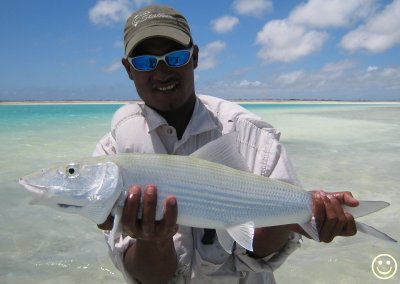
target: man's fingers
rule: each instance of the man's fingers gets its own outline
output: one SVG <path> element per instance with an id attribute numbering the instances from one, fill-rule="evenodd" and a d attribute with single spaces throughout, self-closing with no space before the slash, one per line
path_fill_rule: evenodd
<path id="1" fill-rule="evenodd" d="M 322 198 L 324 202 L 325 207 L 326 217 L 325 221 L 321 229 L 320 234 L 320 241 L 325 242 L 331 242 L 333 239 L 333 235 L 332 237 L 331 233 L 333 229 L 336 225 L 336 219 L 335 217 L 336 213 L 331 201 L 327 196 L 323 196 Z"/>
<path id="2" fill-rule="evenodd" d="M 173 196 L 168 196 L 165 201 L 165 207 L 164 218 L 160 224 L 159 225 L 159 232 L 161 232 L 168 235 L 174 235 L 178 229 L 178 227 L 176 223 L 177 221 L 178 211 L 176 198 Z"/>
<path id="3" fill-rule="evenodd" d="M 125 233 L 134 236 L 138 231 L 138 225 L 137 218 L 139 213 L 141 198 L 141 190 L 138 185 L 134 185 L 129 189 L 127 198 L 126 198 L 121 219 L 121 223 L 124 229 Z"/>
<path id="4" fill-rule="evenodd" d="M 342 236 L 352 236 L 356 234 L 357 232 L 356 224 L 354 218 L 351 214 L 346 212 L 345 214 L 347 221 L 346 225 L 344 227 L 342 232 Z"/>
<path id="5" fill-rule="evenodd" d="M 155 185 L 147 185 L 144 192 L 143 205 L 143 214 L 142 227 L 143 233 L 145 237 L 148 237 L 154 234 L 155 228 L 155 222 L 157 203 L 157 193 Z"/>
<path id="6" fill-rule="evenodd" d="M 331 237 L 332 235 L 332 239 L 336 236 L 343 235 L 342 231 L 347 222 L 347 219 L 345 214 L 341 206 L 341 203 L 336 198 L 332 197 L 331 199 L 330 197 L 331 204 L 335 212 L 335 216 L 336 222 L 335 226 L 333 227 L 331 232 L 330 233 Z"/>
<path id="7" fill-rule="evenodd" d="M 333 192 L 328 194 L 329 195 L 334 197 L 341 203 L 351 207 L 355 207 L 359 205 L 359 204 L 358 200 L 354 198 L 351 192 Z"/>

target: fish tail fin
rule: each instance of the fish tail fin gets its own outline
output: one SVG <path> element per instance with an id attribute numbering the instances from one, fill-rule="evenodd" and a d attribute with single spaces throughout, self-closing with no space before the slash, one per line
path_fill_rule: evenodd
<path id="1" fill-rule="evenodd" d="M 375 212 L 387 207 L 390 205 L 388 202 L 382 201 L 359 201 L 359 205 L 355 207 L 350 207 L 345 205 L 341 205 L 344 211 L 349 213 L 355 218 L 361 217 Z"/>
<path id="2" fill-rule="evenodd" d="M 314 240 L 318 242 L 320 242 L 317 225 L 315 219 L 315 217 L 312 217 L 310 221 L 305 223 L 299 224 L 308 235 Z"/>
<path id="3" fill-rule="evenodd" d="M 356 223 L 357 231 L 360 232 L 370 235 L 383 240 L 391 242 L 397 242 L 397 240 L 396 240 L 384 233 L 366 224 L 356 221 Z"/>

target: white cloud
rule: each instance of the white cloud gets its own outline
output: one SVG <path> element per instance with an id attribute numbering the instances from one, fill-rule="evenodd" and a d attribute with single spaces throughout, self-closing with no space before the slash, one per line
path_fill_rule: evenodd
<path id="1" fill-rule="evenodd" d="M 154 1 L 151 0 L 133 0 L 134 4 L 138 7 L 139 7 L 150 4 Z"/>
<path id="2" fill-rule="evenodd" d="M 291 22 L 317 28 L 342 27 L 360 19 L 364 18 L 371 14 L 374 8 L 374 4 L 375 0 L 328 0 L 330 1 L 322 0 L 310 0 L 307 2 L 299 5 L 290 13 L 289 18 Z"/>
<path id="3" fill-rule="evenodd" d="M 370 52 L 375 53 L 382 52 L 400 43 L 400 0 L 394 0 L 391 4 L 387 5 L 382 11 L 369 19 L 366 23 L 351 31 L 342 38 L 340 45 L 344 48 L 350 51 L 354 51 L 360 49 L 365 49 Z"/>
<path id="4" fill-rule="evenodd" d="M 296 83 L 304 74 L 304 72 L 300 70 L 299 71 L 289 72 L 291 73 L 282 74 L 278 76 L 277 81 L 285 85 L 288 85 Z"/>
<path id="5" fill-rule="evenodd" d="M 371 72 L 375 71 L 379 69 L 379 67 L 375 66 L 368 66 L 367 71 L 367 72 Z"/>
<path id="6" fill-rule="evenodd" d="M 92 23 L 99 25 L 108 25 L 125 21 L 125 20 L 130 14 L 132 10 L 132 3 L 127 0 L 101 0 L 96 3 L 96 5 L 89 10 L 89 17 Z"/>
<path id="7" fill-rule="evenodd" d="M 271 0 L 235 0 L 233 4 L 233 6 L 235 10 L 238 14 L 244 15 L 255 16 L 259 16 L 272 9 L 273 5 Z"/>
<path id="8" fill-rule="evenodd" d="M 263 84 L 258 80 L 254 81 L 243 80 L 239 82 L 239 87 L 259 87 Z"/>
<path id="9" fill-rule="evenodd" d="M 198 70 L 205 70 L 214 68 L 217 65 L 218 61 L 216 57 L 220 52 L 226 48 L 226 43 L 221 41 L 215 41 L 208 44 L 202 49 L 200 49 L 199 54 L 199 65 Z"/>
<path id="10" fill-rule="evenodd" d="M 218 33 L 226 33 L 232 31 L 237 24 L 239 23 L 239 19 L 236 17 L 227 15 L 222 17 L 221 17 L 212 21 L 211 25 L 213 30 Z"/>
<path id="11" fill-rule="evenodd" d="M 108 73 L 112 73 L 116 71 L 121 68 L 122 68 L 122 64 L 119 62 L 115 62 L 113 63 L 109 66 L 103 69 L 104 72 Z"/>
<path id="12" fill-rule="evenodd" d="M 343 60 L 341 61 L 332 63 L 328 63 L 322 67 L 321 71 L 327 73 L 341 73 L 345 71 L 353 68 L 356 66 L 356 62 L 348 60 Z"/>
<path id="13" fill-rule="evenodd" d="M 331 62 L 319 69 L 311 71 L 300 70 L 278 74 L 257 79 L 252 82 L 245 79 L 228 79 L 217 81 L 213 83 L 207 82 L 207 85 L 199 88 L 201 93 L 214 95 L 224 97 L 228 93 L 230 98 L 234 98 L 243 99 L 247 98 L 266 99 L 325 99 L 356 100 L 360 99 L 371 100 L 400 100 L 400 67 L 382 68 L 375 69 L 372 65 L 374 72 L 368 71 L 365 67 L 360 67 L 351 61 L 340 61 L 338 62 Z M 245 78 L 246 74 L 241 74 L 241 78 Z"/>
<path id="14" fill-rule="evenodd" d="M 259 33 L 258 31 L 256 42 L 262 46 L 262 47 L 258 54 L 265 62 L 281 61 L 286 62 L 292 61 L 312 53 L 320 49 L 323 44 L 328 37 L 326 33 L 312 30 L 308 30 L 302 26 L 293 24 L 286 20 L 274 20 L 267 23 Z"/>

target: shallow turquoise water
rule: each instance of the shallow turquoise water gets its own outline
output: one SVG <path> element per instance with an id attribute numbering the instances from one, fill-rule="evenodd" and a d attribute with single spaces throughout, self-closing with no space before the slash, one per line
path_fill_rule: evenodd
<path id="1" fill-rule="evenodd" d="M 108 131 L 112 114 L 120 105 L 0 105 L 0 206 L 0 283 L 121 283 L 122 278 L 109 259 L 103 237 L 94 224 L 78 216 L 60 213 L 44 207 L 29 205 L 30 196 L 16 183 L 19 177 L 38 169 L 60 161 L 67 161 L 86 156 L 90 156 L 98 139 Z M 392 204 L 389 208 L 369 216 L 363 217 L 363 221 L 400 240 L 400 229 L 398 223 L 400 196 L 399 192 L 400 176 L 400 105 L 325 105 L 305 104 L 249 105 L 243 105 L 262 117 L 281 131 L 281 138 L 306 189 L 324 188 L 328 191 L 351 190 L 357 198 L 369 200 L 386 200 Z M 389 244 L 360 234 L 351 238 L 338 238 L 331 244 L 319 244 L 305 239 L 302 247 L 294 253 L 276 273 L 277 283 L 377 283 L 378 279 L 371 273 L 371 262 L 376 255 L 389 252 L 400 262 L 399 244 Z M 385 283 L 399 283 L 399 273 Z"/>

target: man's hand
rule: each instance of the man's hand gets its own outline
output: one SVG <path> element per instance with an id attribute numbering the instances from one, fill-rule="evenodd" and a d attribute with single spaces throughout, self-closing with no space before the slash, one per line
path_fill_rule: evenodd
<path id="1" fill-rule="evenodd" d="M 124 235 L 128 235 L 139 240 L 150 240 L 155 241 L 173 237 L 173 235 L 178 231 L 178 225 L 176 224 L 177 216 L 177 204 L 175 196 L 168 196 L 164 201 L 165 212 L 162 220 L 158 221 L 155 220 L 157 203 L 157 190 L 155 185 L 147 185 L 144 191 L 142 219 L 138 218 L 141 207 L 141 196 L 142 194 L 140 186 L 134 184 L 128 191 L 121 219 L 122 231 Z M 105 223 L 97 226 L 103 230 L 111 230 L 113 226 L 113 217 L 109 216 Z"/>
<path id="2" fill-rule="evenodd" d="M 316 221 L 319 234 L 320 241 L 328 243 L 332 241 L 337 236 L 350 236 L 355 235 L 357 231 L 354 219 L 352 215 L 343 211 L 342 204 L 352 207 L 358 206 L 359 202 L 354 198 L 350 192 L 336 192 L 312 191 L 313 201 L 313 206 L 312 211 Z"/>
<path id="3" fill-rule="evenodd" d="M 167 238 L 172 238 L 178 229 L 178 225 L 176 224 L 178 211 L 177 210 L 177 204 L 175 196 L 168 196 L 164 201 L 165 212 L 162 220 L 158 221 L 155 220 L 156 216 L 157 198 L 157 190 L 155 185 L 147 185 L 144 191 L 143 202 L 143 210 L 142 219 L 138 218 L 140 208 L 141 194 L 141 190 L 138 185 L 134 185 L 129 189 L 127 198 L 125 203 L 121 220 L 123 231 L 123 233 L 139 240 L 151 240 L 155 241 Z"/>

